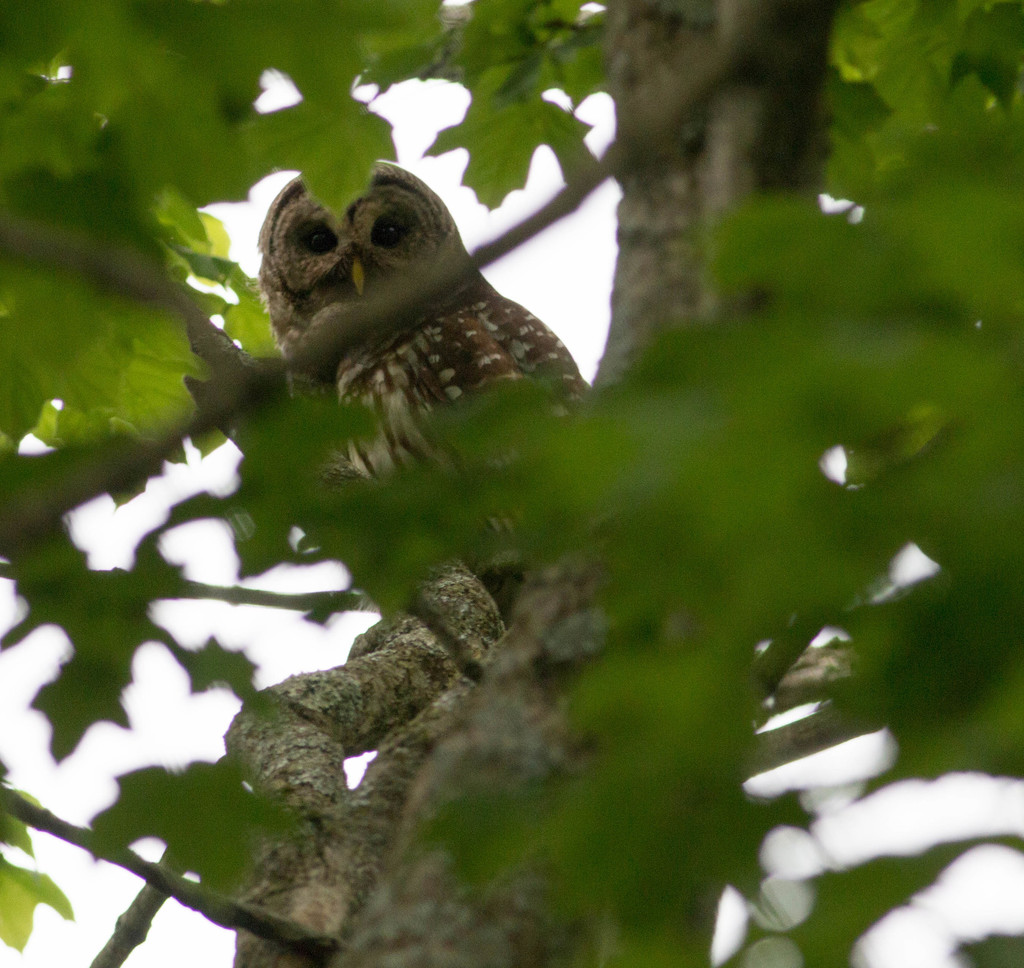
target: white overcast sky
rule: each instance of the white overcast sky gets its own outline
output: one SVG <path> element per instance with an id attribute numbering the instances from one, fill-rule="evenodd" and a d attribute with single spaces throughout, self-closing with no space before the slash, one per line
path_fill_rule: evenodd
<path id="1" fill-rule="evenodd" d="M 196 759 L 216 759 L 223 750 L 222 737 L 238 704 L 222 691 L 191 697 L 184 674 L 160 645 L 143 646 L 133 666 L 134 680 L 123 698 L 132 728 L 93 726 L 74 755 L 57 766 L 48 753 L 48 724 L 28 707 L 38 687 L 52 676 L 68 645 L 61 632 L 44 627 L 23 644 L 0 653 L 0 756 L 10 769 L 9 780 L 70 821 L 85 823 L 114 798 L 116 774 L 152 763 L 175 767 Z M 943 831 L 950 837 L 969 829 L 1024 833 L 1024 793 L 1018 783 L 995 783 L 983 777 L 955 777 L 847 807 L 857 787 L 836 795 L 816 826 L 817 842 L 793 830 L 765 848 L 765 862 L 782 877 L 804 876 L 826 865 L 889 849 L 900 853 Z M 593 377 L 606 337 L 615 253 L 616 186 L 607 183 L 576 212 L 485 272 L 499 290 L 527 307 L 563 337 L 588 379 Z M 436 159 L 422 157 L 437 130 L 460 120 L 469 98 L 460 87 L 439 81 L 404 83 L 373 105 L 394 123 L 397 160 L 425 180 L 447 202 L 471 250 L 541 206 L 562 184 L 550 150 L 538 150 L 525 191 L 514 192 L 498 210 L 489 213 L 460 182 L 466 158 L 460 151 Z M 950 968 L 951 930 L 1024 929 L 1024 867 L 1019 856 L 991 847 L 950 872 L 950 884 L 878 928 L 870 968 Z M 226 645 L 242 648 L 260 665 L 260 685 L 343 661 L 352 637 L 375 618 L 368 614 L 345 614 L 323 628 L 272 610 L 207 603 L 163 604 L 155 615 L 188 645 L 214 634 Z M 53 875 L 72 900 L 78 918 L 69 924 L 44 906 L 37 910 L 36 929 L 24 955 L 0 946 L 0 968 L 86 968 L 141 885 L 135 878 L 40 833 L 34 838 L 40 869 Z M 198 490 L 230 488 L 238 455 L 227 446 L 205 460 L 172 467 L 141 496 L 115 512 L 110 499 L 97 500 L 72 517 L 73 535 L 89 551 L 92 567 L 129 566 L 137 537 L 161 522 L 169 505 Z M 169 901 L 157 917 L 149 941 L 130 958 L 128 968 L 172 968 L 188 962 L 219 968 L 232 964 L 233 936 Z M 197 524 L 168 536 L 163 551 L 197 580 L 230 584 L 238 575 L 229 536 L 215 526 Z M 213 206 L 233 237 L 232 255 L 253 275 L 257 268 L 256 239 L 266 208 L 290 173 L 280 173 L 254 186 L 249 203 Z M 840 786 L 871 774 L 894 750 L 890 739 L 879 733 L 816 757 L 816 774 Z M 264 582 L 280 591 L 344 587 L 345 573 L 338 566 L 279 571 Z M 579 115 L 595 126 L 587 141 L 599 153 L 613 135 L 610 99 L 600 95 L 583 104 Z M 758 792 L 769 794 L 805 782 L 807 772 L 792 767 L 758 779 Z M 0 630 L 9 627 L 21 612 L 10 582 L 0 581 Z M 724 902 L 733 925 L 744 919 L 734 895 Z M 159 845 L 143 843 L 139 851 L 153 856 Z"/>

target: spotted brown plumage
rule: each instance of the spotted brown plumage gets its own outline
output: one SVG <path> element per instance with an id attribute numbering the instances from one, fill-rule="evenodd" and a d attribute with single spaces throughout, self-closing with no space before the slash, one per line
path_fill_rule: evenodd
<path id="1" fill-rule="evenodd" d="M 396 462 L 431 453 L 422 431 L 424 415 L 439 405 L 448 405 L 499 381 L 527 377 L 546 380 L 565 401 L 580 397 L 586 386 L 570 353 L 556 335 L 522 306 L 500 295 L 470 263 L 456 225 L 442 200 L 419 179 L 397 166 L 381 163 L 374 167 L 368 191 L 337 217 L 312 198 L 299 178 L 286 185 L 270 208 L 259 239 L 263 258 L 259 278 L 278 344 L 287 360 L 296 353 L 317 315 L 330 307 L 335 325 L 344 325 L 344 310 L 372 292 L 415 275 L 424 266 L 467 268 L 461 283 L 433 300 L 413 324 L 397 332 L 387 327 L 379 336 L 371 334 L 340 358 L 335 371 L 336 388 L 343 399 L 364 402 L 378 414 L 381 430 L 379 440 L 352 445 L 349 456 L 362 471 L 378 472 Z"/>

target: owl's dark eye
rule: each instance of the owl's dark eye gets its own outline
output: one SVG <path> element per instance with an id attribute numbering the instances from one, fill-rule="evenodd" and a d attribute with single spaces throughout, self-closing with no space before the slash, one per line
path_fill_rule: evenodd
<path id="1" fill-rule="evenodd" d="M 406 234 L 407 228 L 390 217 L 381 216 L 374 222 L 371 232 L 371 242 L 376 246 L 384 248 L 394 248 Z"/>
<path id="2" fill-rule="evenodd" d="M 335 233 L 325 226 L 320 225 L 310 229 L 302 238 L 302 244 L 311 252 L 319 254 L 330 251 L 337 245 L 338 239 Z"/>

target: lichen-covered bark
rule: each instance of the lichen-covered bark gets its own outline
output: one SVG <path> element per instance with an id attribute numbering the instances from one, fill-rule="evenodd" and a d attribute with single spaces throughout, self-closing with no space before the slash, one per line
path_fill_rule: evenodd
<path id="1" fill-rule="evenodd" d="M 260 845 L 254 854 L 254 876 L 242 897 L 321 933 L 340 936 L 374 884 L 411 782 L 432 746 L 443 723 L 468 686 L 445 648 L 420 620 L 406 616 L 381 622 L 355 641 L 349 663 L 336 669 L 294 677 L 266 691 L 272 711 L 242 711 L 227 734 L 228 753 L 244 762 L 255 785 L 277 797 L 301 819 L 298 835 Z M 450 636 L 476 645 L 481 654 L 505 631 L 495 606 L 476 578 L 455 565 L 440 570 L 423 594 L 444 609 Z M 235 963 L 246 968 L 281 968 L 309 964 L 309 960 L 248 934 L 240 932 Z M 348 790 L 342 765 L 346 757 L 379 747 L 379 755 L 356 792 Z"/>
<path id="2" fill-rule="evenodd" d="M 510 791 L 567 769 L 578 757 L 558 705 L 557 677 L 547 673 L 590 658 L 599 650 L 600 625 L 576 620 L 589 612 L 599 576 L 594 568 L 566 565 L 533 577 L 521 597 L 508 632 L 490 651 L 481 682 L 459 696 L 450 696 L 443 730 L 406 793 L 401 817 L 378 885 L 354 925 L 347 949 L 333 961 L 331 968 L 368 968 L 386 963 L 394 968 L 435 965 L 498 968 L 541 968 L 568 954 L 575 929 L 553 916 L 544 879 L 533 869 L 515 870 L 483 891 L 469 891 L 451 872 L 444 852 L 417 847 L 415 836 L 420 825 L 443 804 L 466 794 Z"/>
<path id="3" fill-rule="evenodd" d="M 358 643 L 351 663 L 328 673 L 297 677 L 273 689 L 281 702 L 274 717 L 241 714 L 229 734 L 229 750 L 248 764 L 258 785 L 275 792 L 303 818 L 300 836 L 262 845 L 256 857 L 254 878 L 243 898 L 319 931 L 346 939 L 336 966 L 378 964 L 386 951 L 392 964 L 543 965 L 553 953 L 564 949 L 571 932 L 548 914 L 543 883 L 534 871 L 517 872 L 479 897 L 470 894 L 452 877 L 444 854 L 412 850 L 418 826 L 441 804 L 466 792 L 508 790 L 563 769 L 576 755 L 557 706 L 557 688 L 544 671 L 587 659 L 599 651 L 600 625 L 586 618 L 596 582 L 594 569 L 566 566 L 535 577 L 524 591 L 509 632 L 499 637 L 494 607 L 468 574 L 455 581 L 448 572 L 428 594 L 448 600 L 448 626 L 472 637 L 484 631 L 483 677 L 478 684 L 461 677 L 431 632 L 410 616 L 377 625 Z M 383 714 L 373 721 L 392 724 L 358 789 L 349 792 L 343 778 L 344 742 L 372 733 L 352 717 L 368 674 L 380 669 L 379 660 L 405 670 L 405 681 L 431 700 L 416 711 L 408 695 L 394 697 L 393 707 L 411 713 L 404 719 Z M 250 935 L 240 934 L 235 964 L 247 968 L 281 968 L 311 964 L 306 958 Z M 447 675 L 431 681 L 423 671 L 447 665 Z M 452 938 L 459 938 L 463 954 L 452 953 Z M 453 960 L 432 960 L 442 950 Z"/>

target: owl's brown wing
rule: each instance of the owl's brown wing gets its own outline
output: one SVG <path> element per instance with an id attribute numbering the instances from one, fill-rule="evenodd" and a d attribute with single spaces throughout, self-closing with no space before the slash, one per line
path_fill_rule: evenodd
<path id="1" fill-rule="evenodd" d="M 567 400 L 578 400 L 588 387 L 570 353 L 562 341 L 540 320 L 522 306 L 501 295 L 481 275 L 469 296 L 473 318 L 501 348 L 510 359 L 516 370 L 523 375 L 549 383 L 557 394 Z"/>

